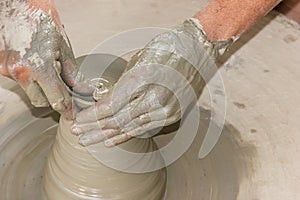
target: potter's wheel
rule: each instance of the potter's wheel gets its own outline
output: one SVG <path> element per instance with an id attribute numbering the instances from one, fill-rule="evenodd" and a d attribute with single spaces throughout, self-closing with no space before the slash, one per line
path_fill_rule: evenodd
<path id="1" fill-rule="evenodd" d="M 245 174 L 241 170 L 248 163 L 242 159 L 243 153 L 238 153 L 239 146 L 234 138 L 236 135 L 226 128 L 222 137 L 215 149 L 208 157 L 203 160 L 196 159 L 202 139 L 199 133 L 197 139 L 188 151 L 176 162 L 167 168 L 168 177 L 166 195 L 166 200 L 176 199 L 181 196 L 181 199 L 190 199 L 194 200 L 203 199 L 235 199 L 239 189 L 239 183 Z M 37 200 L 41 199 L 42 189 L 43 170 L 45 166 L 48 153 L 54 141 L 57 127 L 57 122 L 50 116 L 41 119 L 37 118 L 30 121 L 27 125 L 11 134 L 11 137 L 1 143 L 0 153 L 1 157 L 0 163 L 1 195 L 1 199 L 6 200 L 29 200 Z M 204 119 L 209 116 L 208 112 L 204 111 L 201 126 L 205 128 L 209 121 Z M 171 135 L 167 136 L 161 136 L 157 139 L 161 145 L 170 139 Z"/>
<path id="2" fill-rule="evenodd" d="M 209 123 L 210 117 L 209 111 L 201 110 L 201 119 L 199 132 L 195 141 L 185 154 L 178 160 L 167 168 L 167 186 L 165 200 L 182 199 L 189 199 L 193 200 L 206 199 L 236 199 L 239 189 L 240 182 L 246 177 L 250 176 L 248 169 L 251 167 L 251 159 L 248 158 L 253 154 L 251 147 L 239 146 L 239 134 L 231 127 L 225 127 L 221 138 L 214 150 L 203 160 L 198 160 L 198 154 L 202 139 Z M 0 199 L 7 200 L 23 199 L 42 200 L 42 185 L 43 175 L 48 153 L 55 137 L 57 125 L 57 118 L 54 114 L 50 114 L 46 111 L 41 111 L 34 117 L 31 112 L 25 111 L 19 115 L 16 121 L 1 126 L 0 149 Z M 166 145 L 172 138 L 174 134 L 169 134 L 156 137 L 158 146 Z"/>
<path id="3" fill-rule="evenodd" d="M 48 116 L 44 118 L 33 118 L 29 116 L 29 113 L 24 113 L 27 117 L 32 118 L 23 126 L 19 126 L 13 131 L 6 131 L 12 127 L 1 128 L 1 134 L 7 135 L 8 139 L 1 141 L 0 148 L 0 181 L 1 179 L 0 188 L 0 193 L 1 191 L 0 199 L 7 200 L 26 200 L 33 199 L 38 200 L 42 199 L 42 181 L 48 153 L 54 141 L 56 133 L 57 123 L 52 117 Z"/>

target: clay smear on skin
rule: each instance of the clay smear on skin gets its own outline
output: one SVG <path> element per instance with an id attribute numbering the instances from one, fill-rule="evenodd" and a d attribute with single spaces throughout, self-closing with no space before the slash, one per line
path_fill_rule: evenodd
<path id="1" fill-rule="evenodd" d="M 48 0 L 28 0 L 28 3 L 29 7 L 35 10 L 41 10 L 45 12 L 46 13 L 50 14 L 53 20 L 60 29 L 61 31 L 62 29 L 61 22 L 59 16 L 59 15 L 56 9 L 55 10 L 55 6 L 53 2 L 54 1 Z"/>

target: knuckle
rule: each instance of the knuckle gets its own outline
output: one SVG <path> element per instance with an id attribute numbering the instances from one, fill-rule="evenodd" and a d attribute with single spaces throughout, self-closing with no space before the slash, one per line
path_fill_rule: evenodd
<path id="1" fill-rule="evenodd" d="M 171 118 L 170 116 L 169 120 L 171 122 L 175 122 L 179 120 L 180 120 L 181 117 L 179 113 L 174 114 Z"/>
<path id="2" fill-rule="evenodd" d="M 44 101 L 36 100 L 38 99 L 33 99 L 32 101 L 31 99 L 31 104 L 36 107 L 48 107 L 49 105 L 49 103 Z"/>
<path id="3" fill-rule="evenodd" d="M 126 123 L 126 120 L 122 117 L 114 117 L 112 120 L 112 124 L 113 122 L 116 126 L 120 127 L 124 127 Z"/>
<path id="4" fill-rule="evenodd" d="M 66 110 L 65 109 L 65 108 L 62 102 L 53 102 L 55 103 L 51 103 L 51 107 L 55 110 L 59 112 Z"/>
<path id="5" fill-rule="evenodd" d="M 173 116 L 171 115 L 175 112 L 173 107 L 168 105 L 169 106 L 165 106 L 164 109 L 163 109 L 166 116 L 167 117 Z"/>

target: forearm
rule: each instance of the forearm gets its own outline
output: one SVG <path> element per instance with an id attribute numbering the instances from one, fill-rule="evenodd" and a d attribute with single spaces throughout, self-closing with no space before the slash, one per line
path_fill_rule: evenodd
<path id="1" fill-rule="evenodd" d="M 216 41 L 224 41 L 236 36 L 238 37 L 246 31 L 258 21 L 262 17 L 267 14 L 270 10 L 276 6 L 281 0 L 212 0 L 201 10 L 193 17 L 198 19 L 203 27 L 209 41 L 215 42 Z"/>

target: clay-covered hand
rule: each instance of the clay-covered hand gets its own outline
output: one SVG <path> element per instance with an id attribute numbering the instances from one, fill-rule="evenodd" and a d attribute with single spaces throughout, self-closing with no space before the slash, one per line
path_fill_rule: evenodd
<path id="1" fill-rule="evenodd" d="M 199 23 L 196 19 L 189 19 L 173 30 L 157 36 L 142 50 L 135 55 L 128 64 L 127 69 L 117 82 L 108 96 L 98 102 L 93 106 L 78 113 L 76 119 L 72 132 L 80 136 L 79 142 L 84 146 L 90 145 L 103 141 L 106 146 L 113 146 L 126 141 L 133 137 L 141 136 L 146 133 L 154 134 L 151 131 L 174 123 L 181 119 L 182 115 L 190 105 L 196 102 L 204 87 L 206 82 L 216 69 L 213 66 L 213 62 L 211 58 L 215 58 L 221 50 L 227 46 L 230 41 L 214 44 L 207 41 Z"/>
<path id="2" fill-rule="evenodd" d="M 71 107 L 71 99 L 65 86 L 73 87 L 75 83 L 75 76 L 77 72 L 75 60 L 70 44 L 61 24 L 56 11 L 51 0 L 43 0 L 39 1 L 31 0 L 27 1 L 5 0 L 0 2 L 1 11 L 0 12 L 0 74 L 4 75 L 17 81 L 25 91 L 34 106 L 41 107 L 45 107 L 51 105 L 53 109 L 61 113 L 70 115 Z"/>

